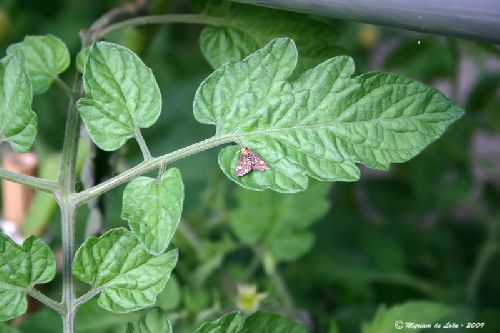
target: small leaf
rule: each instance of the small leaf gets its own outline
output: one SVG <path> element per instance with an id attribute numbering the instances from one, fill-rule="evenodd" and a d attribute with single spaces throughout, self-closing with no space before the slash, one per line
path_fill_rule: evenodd
<path id="1" fill-rule="evenodd" d="M 159 180 L 155 178 L 143 177 L 139 177 L 128 184 L 123 195 L 123 201 L 122 218 L 128 221 L 131 230 L 137 237 L 151 255 L 159 255 L 165 251 L 174 235 L 180 220 L 183 205 L 184 193 L 184 189 L 180 172 L 178 169 L 173 168 L 166 171 Z"/>
<path id="2" fill-rule="evenodd" d="M 32 283 L 43 283 L 50 282 L 55 276 L 56 271 L 55 260 L 55 256 L 49 247 L 42 241 L 33 236 L 31 236 L 23 242 L 22 249 L 29 255 L 30 261 L 31 273 L 30 278 Z"/>
<path id="3" fill-rule="evenodd" d="M 48 246 L 41 241 L 33 237 L 26 240 L 22 247 L 18 245 L 2 233 L 0 233 L 0 267 L 3 267 L 0 271 L 0 320 L 3 321 L 11 319 L 21 315 L 25 312 L 27 307 L 26 290 L 38 283 L 50 282 L 54 278 L 56 265 L 54 255 Z"/>
<path id="4" fill-rule="evenodd" d="M 219 319 L 212 322 L 202 324 L 194 333 L 239 333 L 243 327 L 244 320 L 243 316 L 239 312 L 235 311 L 224 315 L 224 316 Z"/>
<path id="5" fill-rule="evenodd" d="M 76 67 L 79 72 L 83 74 L 84 72 L 84 67 L 87 60 L 90 49 L 90 47 L 87 47 L 79 51 L 76 57 Z"/>
<path id="6" fill-rule="evenodd" d="M 37 130 L 37 119 L 36 115 L 31 109 L 31 105 L 33 97 L 28 75 L 24 67 L 24 58 L 21 52 L 12 52 L 0 61 L 0 143 L 4 141 L 8 142 L 16 152 L 25 152 L 29 150 L 35 139 Z"/>
<path id="7" fill-rule="evenodd" d="M 442 304 L 420 301 L 410 302 L 388 308 L 384 306 L 379 307 L 374 319 L 369 323 L 364 323 L 362 326 L 362 333 L 384 333 L 390 331 L 396 331 L 395 326 L 396 322 L 399 322 L 404 325 L 405 322 L 410 322 L 424 324 L 431 324 L 441 319 L 446 317 L 452 313 L 453 309 Z M 408 333 L 422 331 L 415 328 L 406 328 L 402 325 L 402 329 L 397 329 L 397 332 Z"/>
<path id="8" fill-rule="evenodd" d="M 207 60 L 214 69 L 221 67 L 226 61 L 240 61 L 253 52 L 264 46 L 274 38 L 287 37 L 294 39 L 301 54 L 297 71 L 302 72 L 331 57 L 345 53 L 345 51 L 336 45 L 338 34 L 331 25 L 310 18 L 306 15 L 261 7 L 238 4 L 232 4 L 229 12 L 221 21 L 219 26 L 206 27 L 202 32 L 200 39 L 201 50 Z"/>
<path id="9" fill-rule="evenodd" d="M 291 261 L 295 260 L 307 252 L 311 247 L 314 241 L 314 236 L 306 230 L 309 226 L 324 215 L 328 210 L 329 204 L 326 196 L 330 188 L 330 183 L 313 182 L 306 191 L 294 195 L 281 194 L 269 191 L 261 192 L 250 191 L 240 188 L 236 192 L 236 197 L 238 204 L 237 208 L 230 211 L 229 218 L 231 228 L 242 242 L 249 245 L 261 243 L 268 247 L 275 260 L 283 261 Z M 254 207 L 259 207 L 258 211 Z"/>
<path id="10" fill-rule="evenodd" d="M 125 333 L 171 333 L 172 329 L 171 325 L 164 311 L 158 308 L 152 308 L 143 313 L 138 320 L 128 324 L 125 330 Z"/>
<path id="11" fill-rule="evenodd" d="M 176 309 L 180 305 L 181 301 L 181 288 L 177 279 L 175 275 L 171 275 L 170 279 L 163 290 L 158 296 L 155 305 L 165 311 Z"/>
<path id="12" fill-rule="evenodd" d="M 7 54 L 13 54 L 20 51 L 24 54 L 26 65 L 33 89 L 33 94 L 39 94 L 45 92 L 50 86 L 57 75 L 63 72 L 68 68 L 70 61 L 69 51 L 63 41 L 52 35 L 47 35 L 43 36 L 28 36 L 21 42 L 10 46 L 7 50 Z"/>
<path id="13" fill-rule="evenodd" d="M 136 136 L 141 128 L 146 128 L 154 124 L 160 115 L 161 107 L 161 98 L 160 91 L 152 72 L 133 52 L 119 45 L 106 42 L 99 42 L 91 46 L 85 66 L 85 71 L 83 77 L 86 96 L 77 102 L 77 107 L 91 138 L 101 149 L 109 151 L 118 149 L 131 137 Z"/>
<path id="14" fill-rule="evenodd" d="M 101 292 L 98 303 L 101 307 L 109 311 L 120 313 L 134 311 L 151 305 L 155 303 L 157 295 L 163 290 L 171 272 L 177 263 L 178 253 L 175 249 L 155 257 L 147 253 L 135 236 L 129 231 L 122 228 L 110 230 L 99 238 L 91 237 L 77 251 L 73 264 L 73 274 L 82 281 L 91 285 L 93 289 L 97 289 Z"/>
<path id="15" fill-rule="evenodd" d="M 257 312 L 247 318 L 243 329 L 240 333 L 257 333 L 255 332 L 264 333 L 307 333 L 307 330 L 305 326 L 292 322 L 276 314 L 260 312 Z"/>
<path id="16" fill-rule="evenodd" d="M 325 181 L 353 181 L 359 179 L 360 173 L 356 163 L 362 163 L 373 168 L 387 170 L 391 163 L 405 162 L 418 154 L 429 144 L 441 136 L 447 127 L 462 115 L 463 111 L 435 89 L 395 74 L 383 73 L 370 73 L 353 78 L 354 64 L 351 58 L 343 56 L 333 58 L 322 63 L 293 82 L 288 81 L 294 70 L 298 57 L 294 42 L 286 38 L 276 39 L 239 63 L 229 63 L 217 70 L 202 83 L 196 94 L 194 105 L 194 115 L 199 122 L 216 125 L 216 135 L 232 140 L 249 147 L 265 160 L 271 169 L 264 172 L 251 172 L 243 177 L 236 177 L 235 170 L 241 148 L 234 146 L 223 148 L 219 154 L 219 164 L 226 176 L 243 187 L 255 190 L 271 189 L 275 191 L 290 193 L 304 190 L 308 183 L 308 176 Z"/>

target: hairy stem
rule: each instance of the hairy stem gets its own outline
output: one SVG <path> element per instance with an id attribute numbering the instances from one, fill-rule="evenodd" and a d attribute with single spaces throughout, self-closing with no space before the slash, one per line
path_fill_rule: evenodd
<path id="1" fill-rule="evenodd" d="M 10 171 L 0 167 L 0 178 L 11 181 L 17 183 L 25 185 L 36 190 L 52 193 L 59 191 L 60 187 L 59 183 L 54 181 L 21 174 Z"/>
<path id="2" fill-rule="evenodd" d="M 65 312 L 65 310 L 61 303 L 55 301 L 34 288 L 31 288 L 26 291 L 28 295 L 36 299 L 59 313 L 63 316 Z"/>
<path id="3" fill-rule="evenodd" d="M 81 305 L 85 303 L 94 297 L 102 291 L 102 288 L 95 288 L 97 289 L 92 289 L 75 300 L 74 305 L 75 310 Z"/>
<path id="4" fill-rule="evenodd" d="M 76 207 L 71 200 L 71 197 L 75 191 L 76 175 L 76 162 L 78 147 L 80 124 L 80 119 L 76 109 L 76 99 L 80 96 L 82 88 L 82 83 L 81 76 L 77 74 L 75 80 L 73 93 L 70 99 L 67 115 L 65 133 L 59 179 L 61 190 L 58 200 L 61 213 L 62 242 L 63 258 L 63 282 L 62 303 L 65 309 L 63 317 L 63 333 L 74 333 L 74 324 L 75 314 L 74 305 L 75 295 L 74 282 L 72 274 L 72 267 L 73 257 L 75 250 L 75 232 L 74 228 L 75 220 L 75 211 Z M 83 42 L 83 46 L 89 45 L 84 37 Z"/>
<path id="5" fill-rule="evenodd" d="M 136 140 L 139 145 L 140 148 L 143 155 L 144 160 L 148 160 L 152 158 L 152 156 L 146 143 L 139 128 L 137 127 L 136 127 L 134 133 Z"/>
<path id="6" fill-rule="evenodd" d="M 76 205 L 80 205 L 94 198 L 99 196 L 116 187 L 122 184 L 132 180 L 141 175 L 160 167 L 162 164 L 167 165 L 178 160 L 203 151 L 235 140 L 235 136 L 231 135 L 227 135 L 223 136 L 216 136 L 186 147 L 165 155 L 147 160 L 128 170 L 100 184 L 79 193 L 74 194 L 72 200 Z"/>
<path id="7" fill-rule="evenodd" d="M 67 94 L 70 98 L 73 97 L 74 93 L 72 89 L 62 80 L 57 76 L 54 79 L 54 81 L 59 88 Z"/>
<path id="8" fill-rule="evenodd" d="M 209 16 L 202 14 L 168 14 L 166 15 L 158 15 L 137 17 L 119 22 L 108 26 L 95 33 L 94 39 L 99 39 L 111 33 L 121 29 L 142 25 L 159 24 L 182 23 L 211 25 L 218 26 L 223 24 L 224 19 Z"/>

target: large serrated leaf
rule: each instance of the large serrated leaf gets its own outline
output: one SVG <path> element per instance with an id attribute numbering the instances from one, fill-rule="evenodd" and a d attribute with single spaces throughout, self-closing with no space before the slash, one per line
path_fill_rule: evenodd
<path id="1" fill-rule="evenodd" d="M 26 293 L 27 289 L 39 283 L 49 282 L 54 278 L 56 265 L 54 256 L 49 247 L 40 240 L 33 237 L 28 238 L 22 246 L 17 245 L 9 238 L 2 233 L 0 233 L 0 273 L 0 320 L 3 321 L 11 319 L 21 315 L 26 311 L 27 306 Z"/>
<path id="2" fill-rule="evenodd" d="M 138 320 L 135 321 L 128 324 L 125 330 L 125 333 L 172 333 L 172 328 L 170 323 L 166 316 L 165 312 L 159 308 L 152 308 L 143 313 Z"/>
<path id="3" fill-rule="evenodd" d="M 214 321 L 202 324 L 198 329 L 196 329 L 194 333 L 239 333 L 243 327 L 244 319 L 240 312 L 235 311 L 224 315 L 224 316 Z"/>
<path id="4" fill-rule="evenodd" d="M 31 105 L 33 97 L 29 78 L 24 66 L 24 58 L 21 52 L 10 52 L 12 53 L 0 61 L 0 142 L 7 141 L 16 152 L 24 152 L 29 150 L 35 139 L 37 130 L 37 119 L 36 115 L 31 109 Z"/>
<path id="5" fill-rule="evenodd" d="M 243 187 L 255 190 L 270 189 L 281 192 L 297 192 L 306 189 L 309 176 L 320 180 L 333 181 L 355 181 L 360 175 L 357 163 L 362 163 L 373 168 L 385 170 L 393 163 L 405 162 L 418 154 L 429 144 L 441 136 L 447 127 L 462 115 L 463 111 L 436 89 L 395 74 L 385 73 L 370 73 L 353 78 L 354 64 L 351 58 L 343 56 L 330 59 L 304 74 L 296 81 L 288 82 L 299 57 L 293 40 L 282 38 L 273 41 L 241 62 L 227 64 L 210 75 L 201 85 L 196 94 L 194 105 L 194 115 L 199 122 L 216 125 L 216 135 L 233 140 L 252 149 L 264 159 L 271 168 L 266 171 L 254 171 L 243 177 L 236 177 L 235 168 L 239 157 L 240 147 L 230 146 L 223 149 L 219 154 L 220 167 L 228 177 Z"/>
<path id="6" fill-rule="evenodd" d="M 134 311 L 154 304 L 157 296 L 164 288 L 177 261 L 178 255 L 177 250 L 172 250 L 158 256 L 153 256 L 148 253 L 134 235 L 126 229 L 121 228 L 110 230 L 99 238 L 91 237 L 77 251 L 73 264 L 73 274 L 82 281 L 91 285 L 93 289 L 97 289 L 101 293 L 97 303 L 103 308 L 110 311 L 120 313 Z"/>
<path id="7" fill-rule="evenodd" d="M 133 52 L 119 45 L 106 42 L 99 42 L 92 45 L 88 53 L 83 76 L 86 96 L 77 102 L 77 107 L 91 138 L 101 149 L 109 151 L 118 149 L 130 138 L 138 135 L 140 128 L 146 128 L 152 125 L 159 118 L 162 102 L 159 88 L 152 72 Z"/>
<path id="8" fill-rule="evenodd" d="M 267 191 L 260 193 L 239 188 L 236 193 L 238 204 L 237 208 L 229 212 L 229 219 L 231 228 L 242 242 L 249 245 L 261 244 L 265 249 L 269 251 L 277 261 L 292 261 L 304 254 L 311 248 L 314 240 L 313 234 L 307 231 L 308 227 L 327 212 L 329 205 L 326 196 L 330 188 L 330 184 L 315 182 L 304 192 L 292 195 L 278 193 Z"/>
<path id="9" fill-rule="evenodd" d="M 180 172 L 178 169 L 173 168 L 168 170 L 162 175 L 160 179 L 145 177 L 139 177 L 128 184 L 123 195 L 123 201 L 122 218 L 128 221 L 131 230 L 138 238 L 144 246 L 151 254 L 158 255 L 164 252 L 168 246 L 177 228 L 181 217 L 184 195 L 184 189 Z"/>
<path id="10" fill-rule="evenodd" d="M 200 39 L 201 50 L 207 60 L 215 70 L 228 61 L 237 61 L 241 60 L 253 52 L 264 46 L 274 38 L 287 37 L 294 39 L 301 54 L 298 65 L 297 72 L 302 72 L 331 57 L 345 53 L 346 52 L 335 44 L 338 38 L 338 34 L 331 25 L 310 18 L 306 15 L 261 7 L 238 4 L 232 4 L 230 9 L 226 16 L 222 18 L 220 24 L 216 26 L 206 27 L 202 32 Z"/>
<path id="11" fill-rule="evenodd" d="M 20 51 L 24 54 L 27 69 L 33 89 L 33 93 L 38 94 L 45 92 L 50 86 L 57 75 L 63 72 L 68 68 L 70 61 L 69 51 L 63 41 L 52 35 L 47 35 L 43 36 L 27 36 L 22 42 L 11 45 L 7 50 L 7 54 L 13 54 Z"/>

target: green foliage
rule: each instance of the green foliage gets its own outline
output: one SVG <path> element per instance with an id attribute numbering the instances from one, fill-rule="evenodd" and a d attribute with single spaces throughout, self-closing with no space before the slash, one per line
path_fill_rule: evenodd
<path id="1" fill-rule="evenodd" d="M 142 61 L 139 57 L 129 50 L 119 45 L 106 42 L 98 42 L 91 47 L 85 66 L 85 72 L 83 76 L 86 97 L 81 99 L 77 103 L 77 107 L 91 138 L 101 149 L 109 151 L 118 149 L 131 137 L 138 137 L 141 128 L 149 127 L 158 119 L 161 109 L 161 97 L 159 88 L 152 72 Z"/>
<path id="2" fill-rule="evenodd" d="M 264 159 L 271 168 L 265 172 L 252 172 L 244 177 L 237 177 L 235 173 L 236 164 L 239 158 L 238 146 L 225 147 L 219 154 L 219 166 L 229 178 L 243 187 L 255 190 L 271 189 L 275 191 L 293 193 L 307 188 L 308 176 L 321 180 L 336 181 L 353 181 L 359 179 L 360 173 L 356 163 L 362 163 L 373 168 L 387 170 L 390 164 L 405 162 L 416 155 L 429 144 L 441 136 L 446 128 L 464 113 L 436 89 L 394 74 L 382 73 L 370 73 L 353 78 L 354 64 L 349 57 L 336 57 L 322 63 L 293 82 L 287 81 L 294 70 L 298 57 L 294 41 L 285 38 L 275 40 L 240 63 L 228 64 L 217 70 L 204 81 L 197 92 L 194 103 L 194 115 L 200 123 L 215 124 L 217 136 L 229 135 L 242 145 L 250 147 Z"/>
<path id="3" fill-rule="evenodd" d="M 122 218 L 128 220 L 131 231 L 135 234 L 144 247 L 153 255 L 158 255 L 164 252 L 168 246 L 177 228 L 181 217 L 184 195 L 184 189 L 180 172 L 177 168 L 167 170 L 159 179 L 144 177 L 139 177 L 127 185 L 123 195 L 123 201 Z"/>
<path id="4" fill-rule="evenodd" d="M 231 228 L 243 243 L 251 245 L 261 244 L 264 248 L 269 250 L 275 259 L 281 261 L 291 261 L 295 260 L 307 252 L 313 244 L 314 235 L 306 229 L 326 213 L 329 207 L 326 196 L 330 188 L 330 184 L 313 182 L 305 192 L 292 195 L 279 194 L 270 191 L 262 192 L 255 192 L 242 189 L 238 189 L 236 195 L 238 207 L 230 213 L 229 219 Z"/>
<path id="5" fill-rule="evenodd" d="M 29 75 L 34 94 L 40 94 L 45 92 L 50 86 L 59 73 L 64 72 L 68 67 L 70 63 L 69 51 L 63 41 L 52 35 L 47 35 L 43 36 L 28 36 L 21 42 L 10 46 L 7 50 L 7 54 L 14 54 L 21 51 L 24 55 L 26 65 L 26 69 Z"/>
<path id="6" fill-rule="evenodd" d="M 49 282 L 54 278 L 56 265 L 54 255 L 48 246 L 40 240 L 33 237 L 28 238 L 21 246 L 17 245 L 9 238 L 0 232 L 0 266 L 2 269 L 0 272 L 0 320 L 5 321 L 22 315 L 27 309 L 26 291 L 36 284 Z"/>
<path id="7" fill-rule="evenodd" d="M 239 4 L 232 4 L 230 9 L 223 18 L 221 24 L 217 26 L 206 27 L 200 37 L 201 49 L 205 57 L 214 69 L 218 68 L 228 61 L 239 61 L 254 52 L 263 47 L 274 38 L 283 37 L 288 37 L 294 40 L 301 55 L 297 65 L 297 72 L 302 72 L 313 67 L 323 61 L 336 55 L 345 54 L 345 51 L 336 45 L 338 34 L 331 25 L 299 14 L 279 10 Z"/>
<path id="8" fill-rule="evenodd" d="M 143 313 L 139 319 L 134 322 L 128 324 L 124 333 L 172 333 L 172 328 L 168 320 L 164 311 L 158 308 L 152 308 Z"/>
<path id="9" fill-rule="evenodd" d="M 407 322 L 411 322 L 419 324 L 431 324 L 450 315 L 453 311 L 450 307 L 440 304 L 428 302 L 414 301 L 416 302 L 410 302 L 400 305 L 394 306 L 389 309 L 382 305 L 378 310 L 375 317 L 372 322 L 363 324 L 362 329 L 362 333 L 384 333 L 394 329 L 395 324 L 398 320 L 403 323 Z M 400 332 L 407 333 L 422 331 L 419 329 L 404 327 L 396 331 Z"/>
<path id="10" fill-rule="evenodd" d="M 305 326 L 294 323 L 276 314 L 261 312 L 254 313 L 245 320 L 239 312 L 231 312 L 217 320 L 209 323 L 205 323 L 196 330 L 195 333 L 276 333 L 306 333 L 307 331 Z"/>
<path id="11" fill-rule="evenodd" d="M 212 322 L 205 323 L 198 328 L 194 333 L 240 333 L 243 327 L 244 319 L 240 312 L 231 312 L 216 320 Z"/>
<path id="12" fill-rule="evenodd" d="M 37 130 L 37 119 L 36 115 L 31 109 L 31 105 L 33 97 L 29 78 L 24 66 L 24 58 L 22 53 L 13 51 L 0 61 L 0 142 L 8 142 L 16 152 L 24 152 L 29 150 L 35 138 Z"/>
<path id="13" fill-rule="evenodd" d="M 90 284 L 93 288 L 101 293 L 98 301 L 100 306 L 109 311 L 121 313 L 137 310 L 153 304 L 156 300 L 157 295 L 162 291 L 170 275 L 177 262 L 178 254 L 175 249 L 155 257 L 148 254 L 134 235 L 126 229 L 120 228 L 111 230 L 98 238 L 94 237 L 87 239 L 77 252 L 73 264 L 73 274 L 82 281 Z"/>
<path id="14" fill-rule="evenodd" d="M 306 327 L 290 321 L 276 314 L 261 312 L 256 312 L 250 316 L 245 320 L 245 324 L 243 329 L 240 333 L 257 333 L 255 332 L 264 333 L 306 333 L 307 331 Z"/>

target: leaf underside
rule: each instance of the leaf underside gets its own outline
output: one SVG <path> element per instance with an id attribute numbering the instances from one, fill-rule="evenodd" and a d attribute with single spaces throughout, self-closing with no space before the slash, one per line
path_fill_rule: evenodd
<path id="1" fill-rule="evenodd" d="M 39 94 L 45 92 L 50 86 L 57 75 L 65 71 L 68 67 L 70 63 L 70 57 L 68 49 L 62 40 L 52 35 L 46 35 L 44 36 L 27 36 L 22 42 L 11 45 L 7 50 L 7 54 L 13 54 L 17 52 L 23 52 L 25 59 L 27 72 L 28 72 L 33 89 L 33 94 Z"/>
<path id="2" fill-rule="evenodd" d="M 248 146 L 264 159 L 271 169 L 264 172 L 251 172 L 243 177 L 236 177 L 235 167 L 239 158 L 240 147 L 234 146 L 223 148 L 219 154 L 219 164 L 226 176 L 243 187 L 255 190 L 269 189 L 280 192 L 290 193 L 304 190 L 307 186 L 309 176 L 323 181 L 356 181 L 360 176 L 357 162 L 376 169 L 387 170 L 391 163 L 405 162 L 418 154 L 429 144 L 441 136 L 447 127 L 462 115 L 463 111 L 436 89 L 393 73 L 368 73 L 354 78 L 354 61 L 346 56 L 334 57 L 309 70 L 293 82 L 289 81 L 298 59 L 297 47 L 291 39 L 280 37 L 240 62 L 227 64 L 217 70 L 202 83 L 196 94 L 194 104 L 194 116 L 200 123 L 216 125 L 216 135 L 230 137 L 242 146 Z"/>
<path id="3" fill-rule="evenodd" d="M 56 265 L 54 255 L 48 246 L 40 240 L 33 237 L 28 238 L 21 246 L 15 244 L 12 240 L 2 233 L 0 233 L 0 267 L 3 267 L 0 271 L 0 320 L 5 321 L 20 316 L 26 311 L 27 307 L 26 290 L 32 287 L 36 284 L 49 282 L 54 278 Z"/>
<path id="4" fill-rule="evenodd" d="M 117 228 L 109 231 L 99 238 L 91 237 L 77 251 L 73 264 L 73 274 L 82 281 L 91 285 L 93 289 L 99 289 L 101 293 L 97 303 L 106 310 L 119 313 L 134 311 L 154 304 L 157 296 L 164 288 L 177 261 L 178 255 L 177 250 L 172 250 L 157 256 L 150 255 L 131 232 L 123 228 Z"/>
<path id="5" fill-rule="evenodd" d="M 12 52 L 0 61 L 0 142 L 8 142 L 16 152 L 25 152 L 29 150 L 35 139 L 37 130 L 37 118 L 31 107 L 33 96 L 30 81 L 24 65 L 24 58 L 22 52 Z"/>
<path id="6" fill-rule="evenodd" d="M 178 169 L 173 168 L 166 171 L 159 180 L 155 178 L 143 177 L 139 177 L 128 184 L 123 195 L 123 201 L 122 218 L 128 221 L 131 231 L 135 234 L 146 249 L 153 255 L 158 255 L 164 252 L 168 246 L 176 230 L 180 220 L 182 209 L 184 195 L 184 191 L 181 174 Z"/>
<path id="7" fill-rule="evenodd" d="M 142 61 L 138 56 L 126 48 L 116 44 L 105 42 L 99 42 L 92 45 L 88 53 L 83 76 L 85 96 L 77 102 L 77 108 L 92 140 L 103 150 L 110 151 L 118 149 L 130 138 L 136 136 L 140 128 L 146 128 L 155 123 L 160 114 L 162 101 L 159 88 L 152 72 Z"/>

